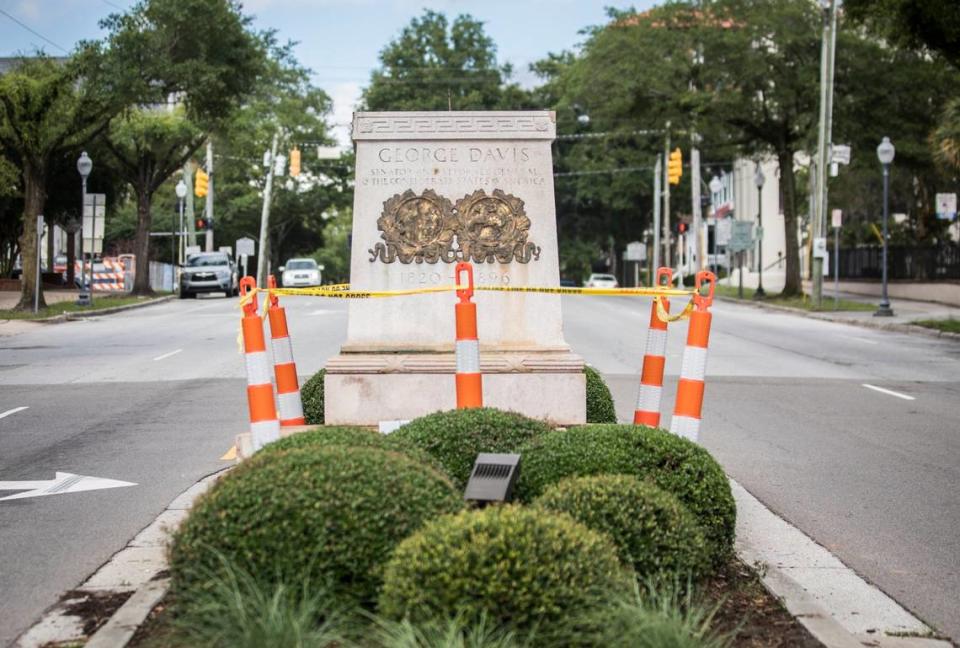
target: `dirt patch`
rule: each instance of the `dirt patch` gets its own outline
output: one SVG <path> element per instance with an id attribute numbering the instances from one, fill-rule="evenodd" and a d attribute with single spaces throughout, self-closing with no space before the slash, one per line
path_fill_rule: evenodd
<path id="1" fill-rule="evenodd" d="M 65 615 L 79 617 L 81 621 L 83 634 L 88 637 L 94 633 L 107 622 L 114 613 L 129 599 L 133 592 L 103 592 L 80 590 L 73 590 L 65 593 L 61 600 L 65 602 L 62 609 Z"/>
<path id="2" fill-rule="evenodd" d="M 786 610 L 781 601 L 766 590 L 756 571 L 738 560 L 734 560 L 720 570 L 704 584 L 703 591 L 708 604 L 718 605 L 713 626 L 719 631 L 733 635 L 733 647 L 742 648 L 822 648 L 820 643 Z"/>

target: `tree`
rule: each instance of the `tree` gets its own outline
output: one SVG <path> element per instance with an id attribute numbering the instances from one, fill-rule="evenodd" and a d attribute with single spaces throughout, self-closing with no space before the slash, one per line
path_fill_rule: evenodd
<path id="1" fill-rule="evenodd" d="M 136 196 L 138 221 L 135 243 L 136 263 L 134 294 L 150 294 L 149 265 L 152 197 L 159 187 L 178 170 L 251 92 L 264 67 L 263 42 L 249 30 L 249 19 L 240 14 L 238 6 L 229 0 L 143 0 L 125 14 L 113 14 L 101 24 L 110 31 L 103 53 L 116 92 L 125 99 L 126 108 L 111 124 L 103 143 L 117 161 Z"/>
<path id="2" fill-rule="evenodd" d="M 283 176 L 275 178 L 267 249 L 257 251 L 266 255 L 274 268 L 293 255 L 309 255 L 322 244 L 325 225 L 323 215 L 331 208 L 341 208 L 352 204 L 350 185 L 352 169 L 351 159 L 319 160 L 314 153 L 319 145 L 332 145 L 328 118 L 332 107 L 330 99 L 324 91 L 310 83 L 310 72 L 301 66 L 292 55 L 291 45 L 276 45 L 271 36 L 266 39 L 269 54 L 265 71 L 252 93 L 223 129 L 224 135 L 219 141 L 218 194 L 221 198 L 217 231 L 229 237 L 247 236 L 258 239 L 266 171 L 262 164 L 265 151 L 269 151 L 274 133 L 278 136 L 281 151 L 286 157 L 294 146 L 300 149 L 302 172 L 297 178 L 290 177 L 286 168 Z"/>
<path id="3" fill-rule="evenodd" d="M 62 157 L 105 127 L 117 107 L 109 95 L 99 92 L 104 89 L 90 49 L 84 48 L 65 63 L 42 55 L 32 59 L 24 59 L 19 66 L 0 78 L 0 145 L 12 153 L 20 169 L 24 207 L 19 242 L 23 276 L 32 277 L 37 269 L 36 240 L 37 236 L 36 217 L 44 212 L 50 168 L 56 158 Z M 33 281 L 21 281 L 21 297 L 16 309 L 32 308 L 35 294 Z M 37 299 L 41 306 L 45 305 L 41 289 Z"/>
<path id="4" fill-rule="evenodd" d="M 507 83 L 512 73 L 509 65 L 498 66 L 496 59 L 496 45 L 484 31 L 482 23 L 465 14 L 457 16 L 451 25 L 444 14 L 428 10 L 403 29 L 399 37 L 388 44 L 380 53 L 381 67 L 372 73 L 370 85 L 363 91 L 363 102 L 368 110 L 473 110 L 516 109 L 528 106 L 526 94 L 516 85 Z"/>
<path id="5" fill-rule="evenodd" d="M 946 58 L 956 67 L 960 68 L 960 13 L 954 0 L 843 0 L 844 13 L 855 21 L 865 25 L 874 33 L 891 43 L 910 49 L 928 48 Z"/>

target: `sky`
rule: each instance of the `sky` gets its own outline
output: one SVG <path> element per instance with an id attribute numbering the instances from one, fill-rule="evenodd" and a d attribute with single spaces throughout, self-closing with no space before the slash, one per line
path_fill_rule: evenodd
<path id="1" fill-rule="evenodd" d="M 244 12 L 253 16 L 256 29 L 277 29 L 279 39 L 297 41 L 296 54 L 302 64 L 314 71 L 314 83 L 330 95 L 335 105 L 332 117 L 341 145 L 348 144 L 348 125 L 363 86 L 369 81 L 371 70 L 377 66 L 379 51 L 413 19 L 428 8 L 445 13 L 449 18 L 465 12 L 482 21 L 497 45 L 499 63 L 512 62 L 516 81 L 529 88 L 537 80 L 528 70 L 528 65 L 549 53 L 575 48 L 584 38 L 579 32 L 585 27 L 606 23 L 606 6 L 644 9 L 654 4 L 649 0 L 626 2 L 620 0 L 251 0 L 244 2 Z M 132 0 L 0 0 L 0 57 L 33 52 L 40 48 L 54 56 L 72 50 L 78 41 L 103 37 L 97 22 L 110 13 L 132 6 Z"/>

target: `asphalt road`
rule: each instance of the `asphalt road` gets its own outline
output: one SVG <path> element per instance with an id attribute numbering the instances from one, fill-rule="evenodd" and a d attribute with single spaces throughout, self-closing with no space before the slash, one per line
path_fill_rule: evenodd
<path id="1" fill-rule="evenodd" d="M 739 483 L 928 622 L 960 638 L 960 503 L 960 418 L 954 405 L 960 392 L 960 344 L 836 324 L 720 303 L 714 310 L 702 440 Z M 135 482 L 135 487 L 0 502 L 0 646 L 10 642 L 65 591 L 73 588 L 148 524 L 173 498 L 199 478 L 227 465 L 220 458 L 246 424 L 242 359 L 237 346 L 238 313 L 232 300 L 214 298 L 169 303 L 87 321 L 45 326 L 0 341 L 0 413 L 27 407 L 0 419 L 0 481 L 52 479 L 55 470 Z M 649 314 L 646 299 L 564 297 L 567 342 L 608 377 L 622 420 L 631 418 Z M 299 372 L 309 376 L 337 351 L 346 333 L 346 303 L 305 298 L 285 298 Z M 678 323 L 670 331 L 663 412 L 667 424 L 686 326 Z M 896 392 L 913 400 L 868 388 L 864 384 Z"/>

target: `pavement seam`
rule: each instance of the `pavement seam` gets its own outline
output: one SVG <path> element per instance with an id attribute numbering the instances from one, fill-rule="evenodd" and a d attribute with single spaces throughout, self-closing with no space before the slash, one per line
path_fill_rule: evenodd
<path id="1" fill-rule="evenodd" d="M 830 316 L 821 312 L 812 312 L 801 309 L 755 301 L 744 300 L 723 296 L 715 296 L 715 300 L 724 302 L 749 306 L 764 310 L 778 311 L 827 322 L 846 324 L 877 330 L 881 330 L 911 334 L 916 334 L 943 339 L 960 341 L 960 333 L 956 333 L 927 328 L 922 326 L 910 324 L 886 324 L 863 319 L 850 319 Z"/>
<path id="2" fill-rule="evenodd" d="M 169 578 L 157 578 L 167 567 L 166 553 L 168 538 L 176 527 L 167 524 L 167 518 L 183 518 L 195 500 L 210 488 L 214 482 L 234 466 L 229 466 L 204 476 L 173 499 L 165 509 L 77 588 L 72 592 L 79 593 L 133 592 L 108 621 L 88 638 L 84 635 L 78 618 L 66 613 L 67 600 L 62 599 L 46 611 L 40 619 L 17 638 L 12 645 L 18 648 L 37 648 L 64 643 L 81 643 L 95 647 L 124 648 L 142 623 L 169 589 Z M 140 583 L 134 584 L 126 578 L 133 572 Z"/>

